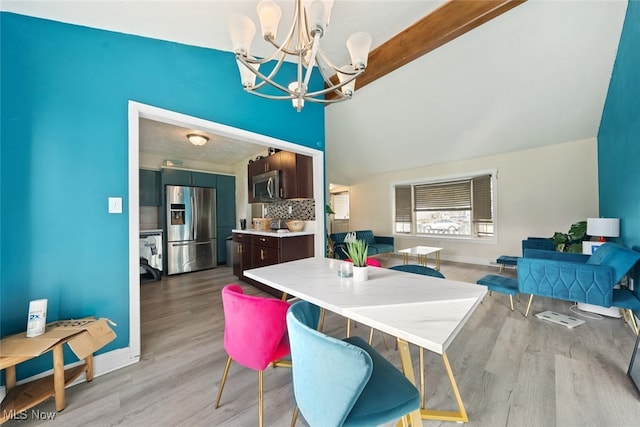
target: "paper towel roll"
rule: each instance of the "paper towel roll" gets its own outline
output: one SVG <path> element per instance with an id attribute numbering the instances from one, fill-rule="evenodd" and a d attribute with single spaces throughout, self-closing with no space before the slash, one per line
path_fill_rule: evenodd
<path id="1" fill-rule="evenodd" d="M 26 337 L 35 337 L 41 335 L 45 332 L 47 308 L 48 299 L 39 299 L 30 301 Z"/>

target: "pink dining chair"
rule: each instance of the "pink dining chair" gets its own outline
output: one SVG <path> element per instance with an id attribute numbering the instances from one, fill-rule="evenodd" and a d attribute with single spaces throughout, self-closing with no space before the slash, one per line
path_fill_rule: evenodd
<path id="1" fill-rule="evenodd" d="M 365 262 L 367 266 L 379 267 L 383 267 L 382 266 L 381 262 L 374 258 L 370 257 L 366 258 Z M 348 262 L 352 262 L 352 260 L 348 258 L 344 260 Z"/>
<path id="2" fill-rule="evenodd" d="M 286 323 L 286 314 L 290 303 L 277 299 L 246 295 L 238 284 L 229 284 L 222 289 L 222 299 L 225 323 L 224 330 L 224 347 L 228 355 L 214 408 L 218 408 L 232 358 L 237 363 L 248 368 L 258 371 L 258 398 L 259 426 L 263 427 L 263 371 L 271 364 L 282 366 L 290 366 L 290 362 L 276 363 L 282 358 L 289 355 L 290 351 Z"/>

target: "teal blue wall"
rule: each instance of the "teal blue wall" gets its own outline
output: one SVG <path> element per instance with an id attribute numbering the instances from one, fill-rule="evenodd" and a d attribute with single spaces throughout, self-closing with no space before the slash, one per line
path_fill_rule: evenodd
<path id="1" fill-rule="evenodd" d="M 640 1 L 633 0 L 628 2 L 627 12 L 598 135 L 599 208 L 601 217 L 621 217 L 621 243 L 629 247 L 640 246 Z"/>
<path id="2" fill-rule="evenodd" d="M 110 318 L 117 323 L 117 339 L 101 351 L 127 347 L 129 343 L 128 222 L 128 100 L 135 101 L 275 137 L 324 151 L 324 110 L 319 104 L 307 104 L 301 113 L 297 113 L 289 102 L 264 100 L 242 92 L 234 57 L 230 53 L 70 25 L 8 13 L 0 13 L 1 109 L 0 193 L 1 197 L 0 296 L 0 336 L 24 331 L 29 300 L 39 298 L 49 298 L 48 320 L 93 316 Z M 47 359 L 18 366 L 18 379 L 52 367 Z M 108 196 L 123 197 L 124 215 L 107 214 Z"/>

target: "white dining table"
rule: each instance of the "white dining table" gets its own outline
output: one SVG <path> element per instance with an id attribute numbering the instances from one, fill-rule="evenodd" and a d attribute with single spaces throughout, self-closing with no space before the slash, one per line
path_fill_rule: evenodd
<path id="1" fill-rule="evenodd" d="M 384 268 L 369 267 L 369 277 L 367 281 L 360 282 L 338 276 L 338 267 L 346 261 L 334 259 L 315 257 L 247 270 L 244 275 L 285 293 L 310 302 L 335 313 L 397 337 L 399 353 L 403 372 L 415 385 L 415 380 L 408 343 L 413 344 L 441 355 L 447 372 L 458 407 L 457 411 L 427 409 L 423 408 L 412 414 L 412 426 L 422 426 L 420 418 L 452 421 L 467 422 L 468 418 L 445 351 L 479 304 L 487 291 L 486 287 L 480 285 L 403 272 Z"/>

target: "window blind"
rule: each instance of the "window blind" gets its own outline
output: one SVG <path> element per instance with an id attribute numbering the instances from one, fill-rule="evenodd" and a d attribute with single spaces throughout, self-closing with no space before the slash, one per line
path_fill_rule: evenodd
<path id="1" fill-rule="evenodd" d="M 461 181 L 447 182 L 431 184 L 423 184 L 414 186 L 415 211 L 430 211 L 447 210 L 451 211 L 458 210 L 471 210 L 471 180 Z"/>
<path id="2" fill-rule="evenodd" d="M 472 180 L 473 192 L 473 222 L 493 222 L 492 201 L 491 175 L 475 177 Z"/>
<path id="3" fill-rule="evenodd" d="M 404 222 L 406 223 L 410 223 L 412 219 L 411 210 L 411 186 L 396 186 L 395 191 L 395 222 L 398 223 Z"/>

